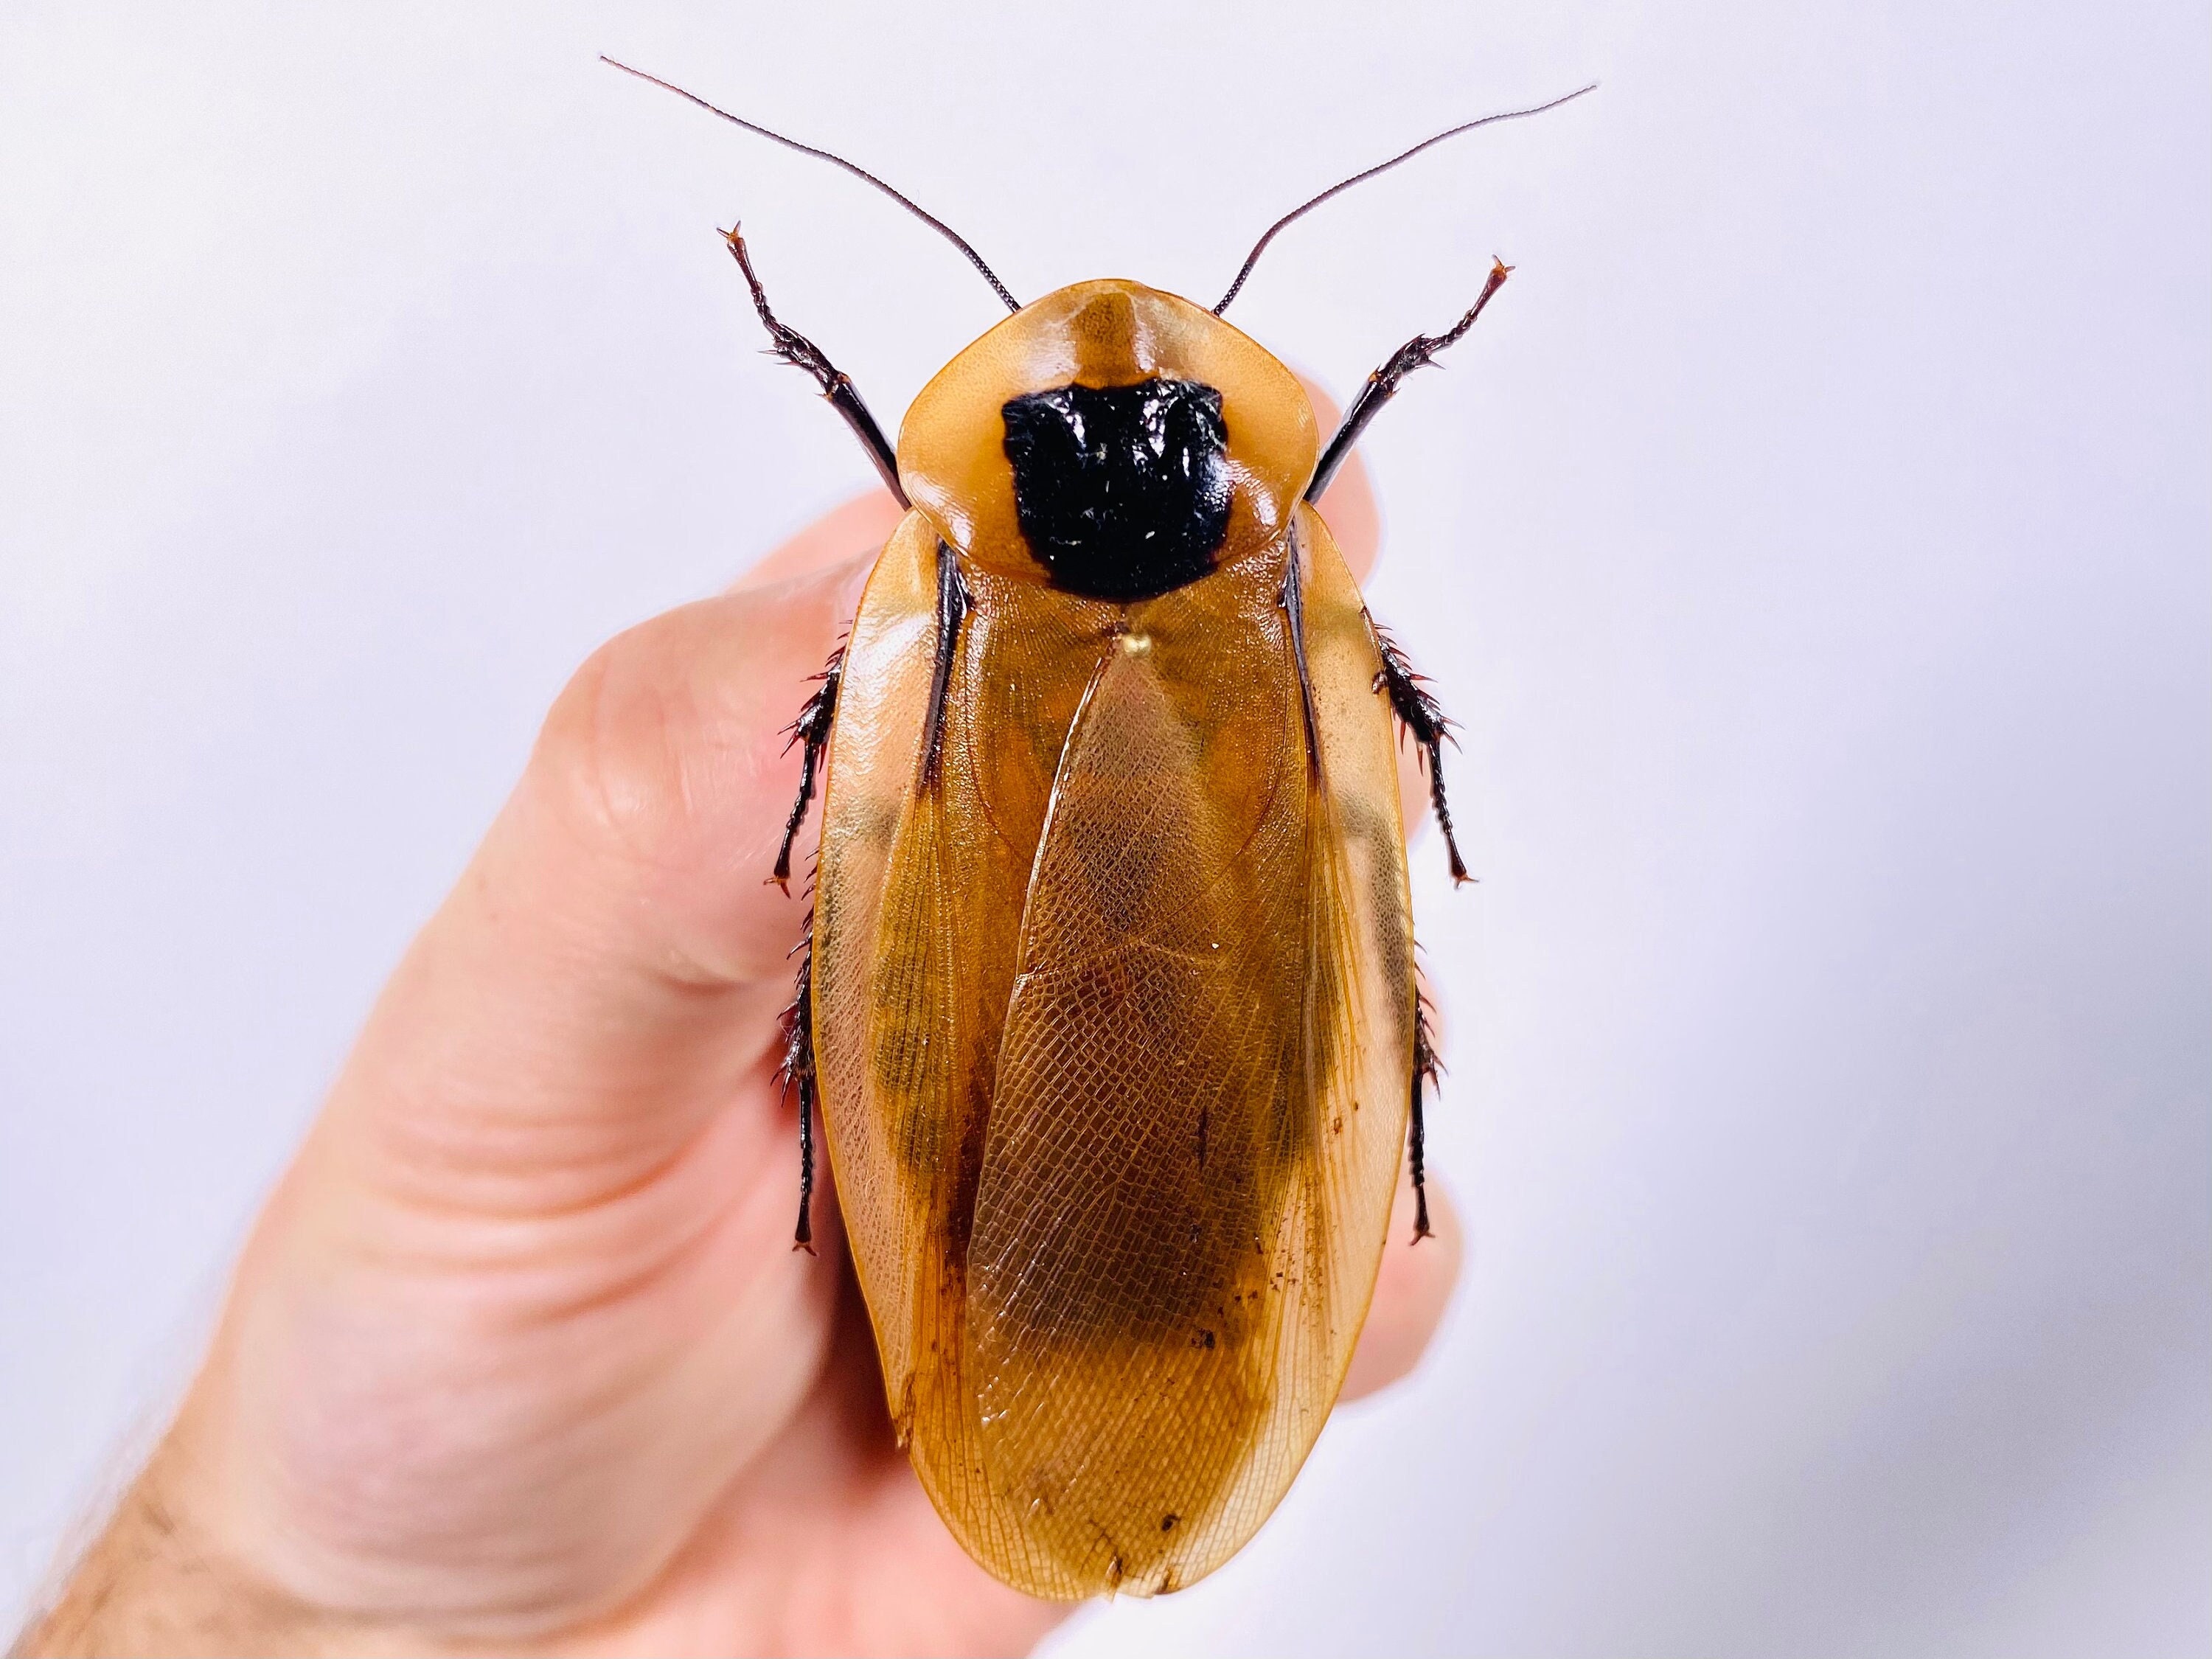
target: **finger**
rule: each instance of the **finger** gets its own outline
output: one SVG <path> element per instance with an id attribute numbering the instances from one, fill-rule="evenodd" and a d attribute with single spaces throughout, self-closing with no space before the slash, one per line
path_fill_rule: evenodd
<path id="1" fill-rule="evenodd" d="M 729 1101 L 760 1086 L 763 1060 L 789 989 L 805 900 L 768 884 L 799 771 L 782 734 L 856 605 L 866 556 L 680 608 L 620 635 L 587 660 L 556 702 L 517 786 L 461 880 L 408 952 L 381 998 L 332 1097 L 327 1121 L 356 1155 L 423 1176 L 441 1202 L 478 1199 L 504 1208 L 586 1202 L 657 1167 Z"/>
<path id="2" fill-rule="evenodd" d="M 1379 514 L 1370 477 L 1363 459 L 1356 450 L 1345 461 L 1320 501 L 1316 505 L 1356 580 L 1364 584 L 1372 571 L 1379 554 L 1380 530 Z M 1324 445 L 1340 421 L 1340 411 L 1332 398 L 1316 381 L 1300 373 L 1298 378 L 1313 405 Z"/>
<path id="3" fill-rule="evenodd" d="M 1370 1395 L 1404 1377 L 1416 1366 L 1434 1335 L 1455 1288 L 1462 1261 L 1462 1229 L 1449 1194 L 1431 1174 L 1427 1189 L 1432 1236 L 1413 1244 L 1414 1210 L 1410 1175 L 1402 1176 L 1390 1222 L 1390 1232 L 1367 1318 L 1340 1398 L 1347 1401 Z"/>
<path id="4" fill-rule="evenodd" d="M 176 1432 L 211 1480 L 204 1524 L 234 1552 L 308 1601 L 366 1608 L 399 1604 L 459 1621 L 616 1600 L 662 1559 L 802 1397 L 821 1364 L 835 1289 L 833 1206 L 823 1205 L 826 1263 L 787 1255 L 796 1200 L 797 1139 L 772 1059 L 805 901 L 766 884 L 797 771 L 779 736 L 853 607 L 865 559 L 679 609 L 617 638 L 580 670 L 550 714 L 519 783 L 458 884 L 394 972 L 307 1142 L 255 1229 L 209 1362 Z M 521 1540 L 453 1561 L 436 1540 Z"/>
<path id="5" fill-rule="evenodd" d="M 741 591 L 765 586 L 881 549 L 906 513 L 885 489 L 877 489 L 848 501 L 787 540 L 750 567 L 732 591 Z"/>
<path id="6" fill-rule="evenodd" d="M 575 1653 L 745 1650 L 746 1633 L 763 1628 L 837 1628 L 839 1652 L 1023 1654 L 1076 1609 L 1073 1603 L 1036 1601 L 1000 1583 L 967 1554 L 937 1513 L 892 1431 L 871 1322 L 854 1279 L 843 1277 L 832 1357 L 785 1432 L 730 1486 L 671 1567 L 645 1616 L 574 1632 L 566 1645 Z"/>

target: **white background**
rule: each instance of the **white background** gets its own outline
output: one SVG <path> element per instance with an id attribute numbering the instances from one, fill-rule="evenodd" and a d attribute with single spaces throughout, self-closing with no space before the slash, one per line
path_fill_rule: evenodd
<path id="1" fill-rule="evenodd" d="M 854 372 L 886 421 L 999 307 L 945 247 L 860 187 L 597 65 L 609 51 L 873 165 L 966 232 L 1024 296 L 1082 276 L 1127 274 L 1212 301 L 1262 224 L 1307 192 L 1445 124 L 1604 79 L 1570 111 L 1462 140 L 1328 207 L 1276 244 L 1234 319 L 1342 392 L 1405 337 L 1456 316 L 1495 251 L 1521 269 L 1448 368 L 1412 382 L 1369 441 L 1387 532 L 1373 596 L 1465 726 L 1457 799 L 1480 886 L 1449 892 L 1433 840 L 1416 847 L 1418 914 L 1450 1029 L 1435 1157 L 1472 1219 L 1471 1271 L 1418 1379 L 1341 1419 L 1258 1542 L 1188 1594 L 1086 1613 L 1058 1654 L 2179 1656 L 2212 1641 L 2212 930 L 2208 930 L 2212 203 L 2207 18 L 2199 0 L 1693 0 L 1687 4 L 884 6 L 64 4 L 8 0 L 0 34 L 0 1606 L 21 1601 L 186 1370 L 233 1249 L 389 965 L 487 821 L 566 670 L 620 626 L 714 586 L 872 475 L 801 379 L 768 363 L 714 227 L 740 214 L 784 313 Z"/>

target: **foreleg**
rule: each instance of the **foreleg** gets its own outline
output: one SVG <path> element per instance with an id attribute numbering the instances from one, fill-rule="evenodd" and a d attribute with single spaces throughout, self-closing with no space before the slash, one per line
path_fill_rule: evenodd
<path id="1" fill-rule="evenodd" d="M 787 893 L 793 846 L 818 785 L 821 763 L 833 727 L 845 653 L 842 645 L 830 656 L 822 673 L 815 678 L 818 685 L 789 728 L 787 747 L 804 744 L 799 789 L 788 817 L 771 879 Z"/>
<path id="2" fill-rule="evenodd" d="M 757 312 L 772 342 L 771 352 L 781 360 L 809 374 L 817 381 L 823 395 L 862 443 L 886 487 L 902 507 L 910 506 L 899 479 L 895 451 L 849 379 L 809 338 L 786 325 L 773 313 L 763 286 L 751 266 L 744 240 L 737 227 L 722 233 L 747 284 Z"/>
<path id="3" fill-rule="evenodd" d="M 1495 260 L 1486 283 L 1474 305 L 1452 327 L 1438 337 L 1415 336 L 1370 374 L 1323 453 L 1304 496 L 1309 502 L 1318 501 L 1363 430 L 1395 392 L 1407 374 L 1433 362 L 1438 354 L 1458 342 L 1468 332 L 1513 268 Z"/>

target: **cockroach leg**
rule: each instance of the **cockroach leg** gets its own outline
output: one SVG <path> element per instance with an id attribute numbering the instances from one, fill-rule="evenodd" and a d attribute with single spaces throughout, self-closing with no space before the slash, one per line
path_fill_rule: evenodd
<path id="1" fill-rule="evenodd" d="M 1294 523 L 1288 542 L 1285 574 L 1278 597 L 1278 604 L 1285 613 L 1300 694 L 1310 777 L 1319 777 L 1320 760 L 1313 693 L 1306 648 L 1301 568 L 1302 554 Z"/>
<path id="2" fill-rule="evenodd" d="M 1471 878 L 1457 848 L 1442 775 L 1441 750 L 1445 739 L 1451 737 L 1452 726 L 1427 688 L 1427 682 L 1414 672 L 1396 641 L 1370 617 L 1369 622 L 1383 665 L 1373 681 L 1374 690 L 1388 694 L 1395 717 L 1424 750 L 1432 806 L 1445 843 L 1451 874 L 1455 882 L 1462 884 Z"/>
<path id="3" fill-rule="evenodd" d="M 771 879 L 787 894 L 793 845 L 817 786 L 821 762 L 833 727 L 843 665 L 844 648 L 841 644 L 831 654 L 823 672 L 815 678 L 817 687 L 787 730 L 787 748 L 804 744 L 799 789 L 787 823 Z"/>
<path id="4" fill-rule="evenodd" d="M 1413 1063 L 1411 1085 L 1408 1139 L 1409 1164 L 1415 1203 L 1413 1243 L 1432 1236 L 1425 1189 L 1424 1104 L 1425 1086 L 1436 1087 L 1439 1068 L 1430 1028 L 1432 1008 L 1425 989 L 1416 993 Z"/>
<path id="5" fill-rule="evenodd" d="M 793 1248 L 814 1254 L 811 1218 L 811 1202 L 815 1175 L 813 1120 L 817 1092 L 813 1045 L 813 1002 L 811 980 L 813 918 L 810 910 L 799 951 L 799 958 L 794 999 L 785 1012 L 785 1047 L 779 1070 L 780 1083 L 787 1094 L 796 1091 L 799 1110 L 800 1168 L 800 1191 Z"/>
<path id="6" fill-rule="evenodd" d="M 961 627 L 970 607 L 970 595 L 959 570 L 957 555 L 941 539 L 938 544 L 937 638 L 921 766 L 921 784 L 925 788 L 935 786 L 939 775 L 945 707 Z"/>
<path id="7" fill-rule="evenodd" d="M 722 233 L 748 286 L 757 313 L 772 342 L 770 355 L 811 374 L 824 396 L 864 446 L 884 484 L 903 508 L 910 505 L 899 478 L 895 451 L 849 379 L 811 340 L 776 319 L 750 263 L 746 245 L 737 226 Z"/>
<path id="8" fill-rule="evenodd" d="M 1304 497 L 1310 502 L 1318 502 L 1363 430 L 1398 390 L 1401 383 L 1413 371 L 1432 362 L 1437 355 L 1463 338 L 1513 268 L 1493 258 L 1493 265 L 1475 302 L 1454 325 L 1439 337 L 1417 336 L 1401 348 L 1370 376 L 1323 453 Z"/>

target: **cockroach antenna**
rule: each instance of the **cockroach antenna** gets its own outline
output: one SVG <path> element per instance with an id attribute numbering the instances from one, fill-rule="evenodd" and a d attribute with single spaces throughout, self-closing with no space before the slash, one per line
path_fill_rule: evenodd
<path id="1" fill-rule="evenodd" d="M 1010 312 L 1018 312 L 1022 306 L 972 246 L 956 231 L 884 180 L 835 153 L 797 141 L 721 108 L 678 86 L 602 54 L 601 61 L 623 72 L 671 92 L 738 126 L 793 150 L 832 163 L 884 193 L 951 241 L 983 277 Z"/>
<path id="2" fill-rule="evenodd" d="M 1425 150 L 1449 139 L 1486 125 L 1539 114 L 1558 107 L 1597 88 L 1594 82 L 1573 92 L 1534 106 L 1488 115 L 1437 133 L 1396 155 L 1342 180 L 1307 200 L 1268 227 L 1249 253 L 1225 295 L 1212 309 L 1216 317 L 1221 314 L 1239 294 L 1260 258 L 1278 234 L 1303 216 L 1343 191 L 1395 167 Z"/>

